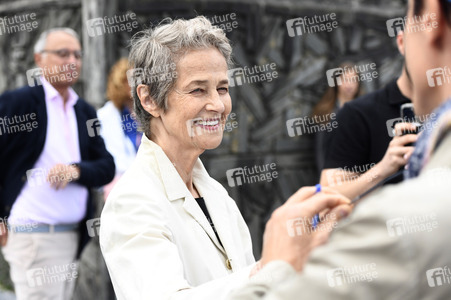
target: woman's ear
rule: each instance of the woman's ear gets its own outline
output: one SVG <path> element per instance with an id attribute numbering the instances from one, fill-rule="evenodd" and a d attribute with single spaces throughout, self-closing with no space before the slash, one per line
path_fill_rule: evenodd
<path id="1" fill-rule="evenodd" d="M 137 86 L 137 94 L 140 100 L 142 107 L 154 117 L 157 118 L 161 115 L 161 110 L 158 106 L 155 101 L 150 95 L 149 89 L 148 86 L 144 85 L 145 84 L 141 84 Z"/>
<path id="2" fill-rule="evenodd" d="M 399 31 L 396 37 L 396 40 L 398 49 L 402 56 L 406 55 L 405 54 L 404 41 L 404 33 L 403 31 Z"/>

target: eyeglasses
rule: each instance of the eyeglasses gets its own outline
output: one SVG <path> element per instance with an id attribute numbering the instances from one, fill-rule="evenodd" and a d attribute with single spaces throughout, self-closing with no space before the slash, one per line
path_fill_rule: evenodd
<path id="1" fill-rule="evenodd" d="M 71 51 L 68 49 L 60 49 L 56 50 L 44 50 L 40 52 L 43 53 L 49 53 L 56 54 L 58 57 L 66 59 L 70 57 L 70 56 L 72 53 L 77 60 L 78 60 L 82 58 L 82 51 L 79 50 Z"/>

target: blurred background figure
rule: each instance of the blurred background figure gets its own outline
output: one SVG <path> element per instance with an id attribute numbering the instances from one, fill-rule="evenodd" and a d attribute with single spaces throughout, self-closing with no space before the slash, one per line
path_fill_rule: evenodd
<path id="1" fill-rule="evenodd" d="M 327 148 L 326 157 L 321 175 L 321 185 L 332 187 L 342 194 L 352 199 L 380 183 L 386 184 L 397 183 L 403 180 L 402 171 L 413 151 L 411 144 L 417 140 L 417 134 L 393 134 L 390 124 L 394 124 L 401 116 L 400 111 L 402 104 L 411 103 L 412 83 L 404 64 L 400 76 L 390 82 L 380 90 L 370 93 L 344 105 L 337 115 L 338 126 Z M 398 31 L 396 40 L 399 52 L 403 57 L 405 53 L 403 31 Z M 397 125 L 398 130 L 407 130 L 411 133 L 414 125 L 407 123 Z"/>
<path id="2" fill-rule="evenodd" d="M 75 281 L 78 276 L 77 263 L 82 251 L 92 236 L 85 224 L 94 217 L 95 207 L 91 188 L 103 186 L 113 179 L 115 168 L 113 158 L 106 150 L 103 140 L 96 131 L 96 111 L 72 89 L 72 85 L 78 80 L 82 64 L 82 51 L 77 32 L 70 28 L 54 28 L 43 32 L 35 44 L 34 57 L 40 76 L 36 78 L 37 83 L 0 94 L 0 114 L 8 119 L 26 123 L 25 115 L 35 120 L 36 126 L 31 130 L 9 130 L 0 135 L 0 158 L 2 169 L 0 176 L 0 215 L 8 219 L 9 232 L 1 229 L 0 244 L 5 258 L 9 265 L 17 300 L 42 299 L 71 300 Z"/>
<path id="3" fill-rule="evenodd" d="M 141 142 L 142 133 L 138 131 L 138 124 L 134 117 L 133 108 L 133 102 L 131 96 L 131 90 L 127 80 L 126 72 L 129 69 L 128 58 L 121 58 L 112 67 L 108 77 L 106 96 L 108 100 L 103 107 L 98 110 L 98 117 L 102 126 L 101 129 L 101 134 L 104 139 L 107 150 L 112 154 L 116 165 L 116 175 L 114 179 L 111 183 L 104 187 L 104 198 L 106 199 L 112 188 L 120 177 L 132 163 L 136 155 L 137 150 Z"/>
<path id="4" fill-rule="evenodd" d="M 331 120 L 331 114 L 335 112 L 332 119 L 334 119 L 339 109 L 346 103 L 364 94 L 363 89 L 358 78 L 359 74 L 353 70 L 355 63 L 349 62 L 345 62 L 338 67 L 344 69 L 346 68 L 352 70 L 348 72 L 344 72 L 340 77 L 342 83 L 328 88 L 318 103 L 313 108 L 312 113 L 312 117 L 319 121 L 319 124 L 323 124 L 332 122 L 335 120 Z M 315 135 L 315 145 L 314 143 L 317 169 L 320 174 L 325 162 L 325 150 L 329 146 L 330 139 L 333 134 L 333 130 L 328 131 L 318 131 Z"/>

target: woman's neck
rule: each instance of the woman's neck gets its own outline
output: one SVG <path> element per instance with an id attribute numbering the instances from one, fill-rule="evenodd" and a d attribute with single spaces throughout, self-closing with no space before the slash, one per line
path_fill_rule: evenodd
<path id="1" fill-rule="evenodd" d="M 199 150 L 192 149 L 188 149 L 182 145 L 175 143 L 171 143 L 163 142 L 157 138 L 153 136 L 151 140 L 161 147 L 172 163 L 188 189 L 195 198 L 199 197 L 199 193 L 194 186 L 192 179 L 192 174 L 194 166 L 199 156 L 202 152 L 199 153 Z"/>

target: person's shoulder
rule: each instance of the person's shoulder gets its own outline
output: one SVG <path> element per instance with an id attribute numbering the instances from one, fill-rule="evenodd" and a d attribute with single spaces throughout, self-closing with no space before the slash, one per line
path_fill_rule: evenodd
<path id="1" fill-rule="evenodd" d="M 117 114 L 119 111 L 116 107 L 111 101 L 107 101 L 100 109 L 98 109 L 97 113 L 100 117 L 101 114 L 102 116 L 105 115 L 113 114 L 113 113 Z"/>
<path id="2" fill-rule="evenodd" d="M 204 165 L 200 157 L 194 167 L 193 174 L 199 174 L 196 176 L 200 176 L 204 182 L 204 184 L 207 184 L 210 188 L 215 190 L 222 195 L 227 195 L 228 197 L 228 193 L 224 186 L 218 181 L 209 174 Z"/>
<path id="3" fill-rule="evenodd" d="M 209 180 L 211 184 L 211 186 L 215 189 L 222 195 L 227 195 L 228 197 L 228 192 L 224 186 L 218 181 L 214 178 L 208 175 L 209 176 Z"/>
<path id="4" fill-rule="evenodd" d="M 94 107 L 85 100 L 84 98 L 80 97 L 79 97 L 76 104 L 74 105 L 81 111 L 82 111 L 88 115 L 96 115 L 96 111 Z"/>
<path id="5" fill-rule="evenodd" d="M 227 190 L 224 185 L 214 178 L 205 170 L 205 173 L 201 176 L 203 176 L 205 181 L 204 181 L 208 186 L 208 188 L 211 192 L 211 194 L 216 194 L 216 198 L 215 199 L 219 201 L 222 201 L 227 208 L 228 210 L 241 214 L 237 205 L 234 199 L 230 197 L 230 196 Z"/>
<path id="6" fill-rule="evenodd" d="M 107 201 L 119 205 L 139 204 L 157 202 L 163 199 L 167 199 L 164 195 L 164 190 L 161 179 L 158 173 L 157 167 L 157 163 L 153 155 L 144 155 L 143 153 L 139 153 L 131 165 L 115 185 L 110 194 Z"/>
<path id="7" fill-rule="evenodd" d="M 97 110 L 97 115 L 100 120 L 103 124 L 111 124 L 120 120 L 121 119 L 120 112 L 116 107 L 111 101 L 107 101 L 104 105 L 104 106 Z M 118 128 L 114 127 L 114 130 Z"/>
<path id="8" fill-rule="evenodd" d="M 341 121 L 353 120 L 358 116 L 362 120 L 367 120 L 369 117 L 374 115 L 375 109 L 380 104 L 388 103 L 386 98 L 387 92 L 393 82 L 391 82 L 382 88 L 367 94 L 360 96 L 357 98 L 344 104 L 342 108 L 338 111 L 337 116 Z"/>
<path id="9" fill-rule="evenodd" d="M 34 97 L 35 96 L 39 96 L 39 92 L 40 93 L 42 94 L 40 95 L 45 97 L 44 92 L 42 86 L 37 86 L 33 87 L 27 86 L 26 86 L 13 90 L 8 90 L 4 92 L 4 93 L 0 95 L 0 101 L 4 101 L 15 100 L 8 103 L 12 105 L 14 104 L 21 105 L 22 105 L 24 101 L 32 101 Z"/>
<path id="10" fill-rule="evenodd" d="M 413 216 L 420 215 L 433 210 L 438 213 L 450 205 L 451 186 L 449 184 L 451 181 L 451 168 L 440 167 L 438 168 L 432 168 L 422 173 L 417 178 L 406 180 L 400 183 L 396 184 L 387 185 L 367 197 L 369 199 L 362 199 L 362 203 L 358 204 L 357 209 L 366 211 L 370 214 L 377 214 L 387 220 L 392 220 L 406 216 Z"/>
<path id="11" fill-rule="evenodd" d="M 386 93 L 386 89 L 388 88 L 388 85 L 377 90 L 361 96 L 345 104 L 348 108 L 359 110 L 373 110 L 374 108 L 374 104 L 380 100 L 380 99 L 385 97 Z"/>

